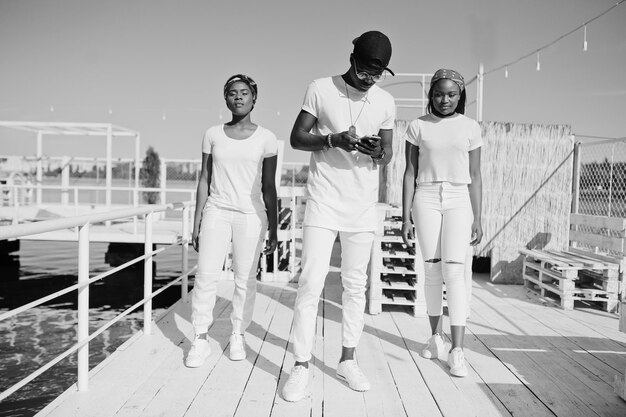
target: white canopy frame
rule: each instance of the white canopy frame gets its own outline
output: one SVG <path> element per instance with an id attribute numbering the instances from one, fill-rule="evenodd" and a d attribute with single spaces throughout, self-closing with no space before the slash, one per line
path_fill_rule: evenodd
<path id="1" fill-rule="evenodd" d="M 106 137 L 106 173 L 105 177 L 106 185 L 106 206 L 110 208 L 111 202 L 112 172 L 112 139 L 115 137 L 129 137 L 135 139 L 135 173 L 135 190 L 139 189 L 140 151 L 140 133 L 136 131 L 108 123 L 92 123 L 13 121 L 0 121 L 0 127 L 4 127 L 23 131 L 32 132 L 37 135 L 36 155 L 37 159 L 36 180 L 36 204 L 42 204 L 43 160 L 43 141 L 44 135 L 68 136 L 87 136 Z M 135 200 L 137 200 L 137 194 L 135 191 Z"/>

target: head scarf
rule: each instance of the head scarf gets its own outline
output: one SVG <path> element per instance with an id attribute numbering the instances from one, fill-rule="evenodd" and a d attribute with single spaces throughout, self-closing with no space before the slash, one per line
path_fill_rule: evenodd
<path id="1" fill-rule="evenodd" d="M 448 79 L 456 83 L 459 86 L 461 93 L 465 88 L 464 78 L 457 72 L 453 70 L 449 69 L 438 69 L 434 74 L 431 79 L 431 87 L 437 82 L 442 79 Z"/>
<path id="2" fill-rule="evenodd" d="M 230 87 L 235 83 L 239 81 L 243 82 L 248 85 L 249 88 L 253 94 L 253 100 L 255 103 L 258 95 L 258 88 L 256 83 L 251 77 L 241 74 L 237 74 L 230 77 L 225 84 L 223 88 L 223 92 L 225 100 Z"/>

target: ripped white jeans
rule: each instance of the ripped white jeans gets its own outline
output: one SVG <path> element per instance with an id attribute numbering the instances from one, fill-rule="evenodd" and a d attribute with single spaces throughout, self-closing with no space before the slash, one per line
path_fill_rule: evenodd
<path id="1" fill-rule="evenodd" d="M 451 326 L 465 326 L 467 314 L 467 301 L 465 275 L 466 257 L 471 236 L 471 228 L 473 216 L 469 194 L 468 185 L 445 182 L 423 183 L 417 186 L 412 209 L 417 238 L 424 262 L 425 280 L 424 292 L 428 316 L 438 316 L 442 314 L 442 294 L 444 281 L 446 285 L 446 295 Z"/>

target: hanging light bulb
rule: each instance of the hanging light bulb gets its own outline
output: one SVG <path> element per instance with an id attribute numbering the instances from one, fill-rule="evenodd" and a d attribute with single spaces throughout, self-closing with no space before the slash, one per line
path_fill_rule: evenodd
<path id="1" fill-rule="evenodd" d="M 162 120 L 165 121 L 166 119 L 166 115 L 164 111 L 162 114 Z"/>
<path id="2" fill-rule="evenodd" d="M 113 111 L 110 107 L 108 110 L 108 114 L 111 115 L 113 114 Z"/>
<path id="3" fill-rule="evenodd" d="M 586 24 L 583 28 L 583 51 L 587 51 L 588 49 L 587 35 L 587 31 Z"/>
<path id="4" fill-rule="evenodd" d="M 55 111 L 54 106 L 50 106 L 50 112 L 54 112 Z"/>
<path id="5" fill-rule="evenodd" d="M 540 53 L 538 50 L 536 58 L 536 71 L 540 71 L 541 69 L 540 57 Z"/>
<path id="6" fill-rule="evenodd" d="M 508 66 L 505 66 L 505 69 L 504 74 L 505 78 L 508 78 Z"/>

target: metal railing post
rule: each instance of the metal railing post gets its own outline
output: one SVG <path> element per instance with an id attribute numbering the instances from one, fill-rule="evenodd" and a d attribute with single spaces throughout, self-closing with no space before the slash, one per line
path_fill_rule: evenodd
<path id="1" fill-rule="evenodd" d="M 188 292 L 188 277 L 186 274 L 188 270 L 189 240 L 189 230 L 190 210 L 189 206 L 185 205 L 182 212 L 182 273 L 185 274 L 182 280 L 181 287 L 181 297 L 183 302 L 187 302 Z"/>
<path id="2" fill-rule="evenodd" d="M 90 224 L 88 223 L 79 228 L 78 268 L 78 282 L 83 283 L 89 280 L 89 234 Z M 78 289 L 78 329 L 77 334 L 79 344 L 89 337 L 89 285 Z M 79 391 L 88 391 L 89 355 L 89 344 L 87 343 L 77 350 L 78 376 L 77 386 Z"/>
<path id="3" fill-rule="evenodd" d="M 613 143 L 611 147 L 611 155 L 609 175 L 609 184 L 608 207 L 608 211 L 607 216 L 611 217 L 611 212 L 613 196 L 612 197 L 613 191 L 614 170 L 615 160 L 615 143 Z"/>
<path id="4" fill-rule="evenodd" d="M 295 234 L 296 224 L 296 205 L 295 184 L 292 184 L 291 191 L 290 209 L 291 211 L 290 237 L 289 270 L 289 277 L 292 278 L 295 274 L 295 264 L 296 238 Z"/>
<path id="5" fill-rule="evenodd" d="M 148 255 L 144 261 L 144 299 L 150 296 L 152 292 L 152 278 L 153 270 L 152 265 L 153 255 Z M 146 255 L 152 252 L 152 241 L 153 221 L 154 213 L 150 212 L 145 215 L 145 238 L 144 251 Z M 144 334 L 151 334 L 152 308 L 152 301 L 150 298 L 144 305 Z"/>
<path id="6" fill-rule="evenodd" d="M 580 182 L 581 164 L 580 160 L 581 142 L 577 142 L 574 144 L 573 161 L 573 167 L 572 190 L 572 194 L 571 213 L 578 214 L 580 206 Z"/>

